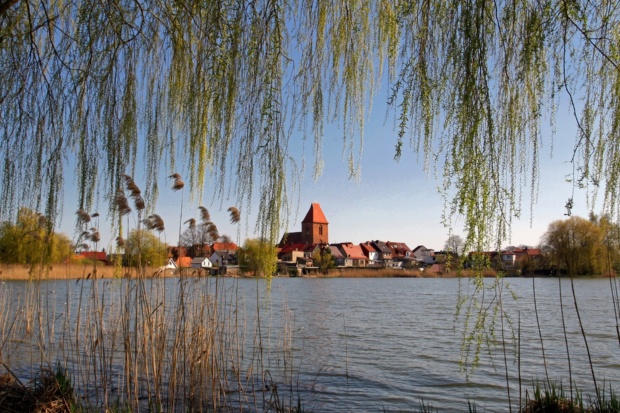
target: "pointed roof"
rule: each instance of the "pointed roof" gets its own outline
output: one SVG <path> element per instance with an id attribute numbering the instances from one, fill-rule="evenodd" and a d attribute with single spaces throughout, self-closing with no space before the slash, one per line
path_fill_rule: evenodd
<path id="1" fill-rule="evenodd" d="M 169 258 L 167 262 L 162 268 L 163 269 L 176 269 L 178 268 L 173 258 Z"/>
<path id="2" fill-rule="evenodd" d="M 373 244 L 367 241 L 367 242 L 359 244 L 362 249 L 365 253 L 366 256 L 368 254 L 366 253 L 375 252 L 380 252 L 380 250 L 376 248 Z"/>
<path id="3" fill-rule="evenodd" d="M 294 244 L 287 244 L 282 247 L 280 251 L 281 254 L 285 254 L 294 251 L 302 251 L 306 248 L 306 244 L 300 243 L 296 243 Z"/>
<path id="4" fill-rule="evenodd" d="M 322 210 L 319 203 L 312 203 L 310 208 L 302 223 L 311 223 L 328 224 L 328 223 Z"/>
<path id="5" fill-rule="evenodd" d="M 291 232 L 289 233 L 285 233 L 282 237 L 281 242 L 277 245 L 283 246 L 287 244 L 298 244 L 302 243 L 302 232 Z"/>
<path id="6" fill-rule="evenodd" d="M 331 245 L 329 246 L 331 253 L 332 257 L 335 259 L 341 259 L 345 257 L 343 255 L 339 248 L 335 245 Z"/>

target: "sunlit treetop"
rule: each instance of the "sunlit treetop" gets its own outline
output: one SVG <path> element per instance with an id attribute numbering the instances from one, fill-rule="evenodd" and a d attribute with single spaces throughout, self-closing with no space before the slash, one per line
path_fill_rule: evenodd
<path id="1" fill-rule="evenodd" d="M 292 139 L 311 139 L 316 176 L 322 172 L 321 154 L 325 122 L 336 122 L 342 131 L 341 140 L 351 175 L 358 173 L 363 127 L 381 79 L 388 82 L 390 107 L 395 127 L 394 137 L 385 139 L 385 151 L 394 151 L 397 161 L 403 151 L 412 150 L 422 154 L 429 171 L 437 171 L 446 201 L 446 223 L 454 213 L 463 216 L 470 244 L 506 236 L 512 217 L 520 215 L 522 194 L 530 190 L 536 199 L 542 116 L 554 112 L 560 98 L 570 102 L 579 132 L 574 149 L 575 184 L 603 187 L 607 210 L 616 213 L 620 181 L 620 55 L 620 13 L 617 1 L 553 0 L 304 1 L 260 0 L 255 1 L 65 0 L 0 0 L 0 213 L 7 218 L 25 204 L 53 218 L 60 212 L 63 181 L 75 173 L 80 207 L 87 210 L 99 192 L 112 201 L 123 184 L 123 175 L 145 176 L 145 199 L 154 200 L 158 193 L 158 177 L 180 170 L 193 194 L 200 195 L 207 173 L 217 181 L 219 197 L 234 195 L 241 210 L 247 212 L 253 195 L 259 198 L 257 231 L 272 240 L 277 239 L 302 162 L 288 153 Z"/>

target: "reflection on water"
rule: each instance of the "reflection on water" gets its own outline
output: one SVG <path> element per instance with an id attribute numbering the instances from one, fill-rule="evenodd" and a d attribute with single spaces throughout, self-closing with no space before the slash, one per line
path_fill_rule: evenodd
<path id="1" fill-rule="evenodd" d="M 124 340 L 134 340 L 135 352 L 163 356 L 161 363 L 136 354 L 131 363 L 145 363 L 146 368 L 161 368 L 165 380 L 140 382 L 141 377 L 133 378 L 143 395 L 154 394 L 157 386 L 182 393 L 188 380 L 203 380 L 199 366 L 207 353 L 226 343 L 226 354 L 210 355 L 209 362 L 225 373 L 227 383 L 200 383 L 200 386 L 226 386 L 232 395 L 219 406 L 260 408 L 264 376 L 280 384 L 280 394 L 292 395 L 292 405 L 299 396 L 307 411 L 400 411 L 417 409 L 421 401 L 444 411 L 467 410 L 467 400 L 472 400 L 481 411 L 508 411 L 508 379 L 513 410 L 535 380 L 551 379 L 569 389 L 569 376 L 583 394 L 593 394 L 594 386 L 587 351 L 588 347 L 598 386 L 620 388 L 620 349 L 609 279 L 575 280 L 576 299 L 587 339 L 587 347 L 580 329 L 569 280 L 562 280 L 563 304 L 561 308 L 558 279 L 535 279 L 535 288 L 542 342 L 534 309 L 532 279 L 507 279 L 519 301 L 503 300 L 505 312 L 503 341 L 499 323 L 493 336 L 488 336 L 490 347 L 484 346 L 478 369 L 466 378 L 461 370 L 464 318 L 455 318 L 459 286 L 466 292 L 468 280 L 446 279 L 309 279 L 303 278 L 263 280 L 210 278 L 184 280 L 172 279 L 148 281 L 140 285 L 128 280 L 46 281 L 36 286 L 21 282 L 6 282 L 0 286 L 0 305 L 9 310 L 0 314 L 1 358 L 23 377 L 30 377 L 32 367 L 61 360 L 82 385 L 82 391 L 101 395 L 101 385 L 115 387 L 107 396 L 121 394 L 133 386 L 127 374 L 127 353 Z M 169 359 L 181 347 L 188 355 L 183 367 Z M 138 300 L 125 301 L 126 296 L 147 297 L 148 308 L 141 308 Z M 138 324 L 142 313 L 154 318 L 146 324 Z M 259 375 L 258 363 L 262 378 L 253 382 L 252 375 Z M 86 373 L 79 370 L 85 365 L 91 366 Z M 183 303 L 179 303 L 179 291 L 183 291 Z M 217 337 L 218 342 L 202 343 Z"/>

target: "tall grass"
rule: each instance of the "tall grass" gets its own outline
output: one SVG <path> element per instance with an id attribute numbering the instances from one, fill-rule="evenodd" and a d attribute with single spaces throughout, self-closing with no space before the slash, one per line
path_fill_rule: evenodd
<path id="1" fill-rule="evenodd" d="M 41 282 L 41 277 L 28 277 L 29 282 L 1 284 L 0 301 L 9 311 L 0 313 L 0 363 L 7 367 L 13 363 L 19 366 L 18 374 L 31 377 L 38 371 L 56 366 L 67 372 L 77 393 L 82 396 L 81 407 L 87 410 L 125 409 L 129 411 L 164 411 L 169 412 L 242 410 L 246 408 L 277 411 L 297 409 L 292 403 L 290 408 L 277 391 L 278 384 L 292 381 L 291 344 L 291 328 L 285 324 L 276 334 L 282 337 L 278 363 L 287 367 L 283 369 L 270 369 L 262 335 L 260 311 L 256 311 L 257 317 L 248 321 L 243 295 L 239 293 L 237 283 L 231 288 L 223 288 L 220 278 L 188 278 L 182 270 L 179 278 L 165 279 L 139 266 L 134 270 L 124 269 L 123 273 L 132 273 L 126 278 L 101 279 L 102 268 L 95 263 L 91 268 L 83 267 L 77 281 Z M 140 190 L 131 177 L 124 175 L 124 182 L 137 212 L 134 220 L 138 230 L 150 220 L 141 218 L 145 209 Z M 127 216 L 127 230 L 130 225 L 131 209 L 123 190 L 118 189 L 115 201 L 120 217 Z M 99 241 L 97 228 L 82 231 L 94 245 Z M 183 186 L 179 175 L 173 174 L 173 190 L 180 190 Z M 78 214 L 85 227 L 91 218 L 81 209 Z M 63 288 L 66 292 L 64 296 L 57 295 L 55 288 Z M 238 210 L 230 211 L 238 219 Z"/>
<path id="2" fill-rule="evenodd" d="M 262 331 L 260 316 L 248 321 L 243 299 L 237 287 L 223 288 L 219 278 L 139 279 L 101 280 L 93 278 L 51 283 L 4 284 L 0 291 L 0 303 L 11 310 L 2 313 L 0 320 L 0 360 L 4 364 L 18 366 L 17 376 L 32 377 L 42 368 L 49 369 L 57 365 L 68 372 L 85 408 L 95 410 L 123 406 L 132 411 L 196 411 L 256 409 L 272 406 L 273 411 L 280 411 L 286 401 L 277 390 L 282 384 L 291 385 L 293 378 L 291 356 L 291 327 L 287 319 L 275 330 Z M 278 336 L 278 361 L 265 356 L 266 334 Z M 66 287 L 66 295 L 59 296 L 52 288 Z M 285 367 L 278 370 L 272 367 L 278 364 Z M 299 400 L 290 400 L 294 407 Z"/>

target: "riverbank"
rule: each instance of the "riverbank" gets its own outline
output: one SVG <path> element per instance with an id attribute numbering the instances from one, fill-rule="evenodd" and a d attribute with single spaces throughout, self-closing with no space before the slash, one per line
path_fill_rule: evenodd
<path id="1" fill-rule="evenodd" d="M 136 278 L 139 272 L 134 268 L 119 268 L 112 266 L 99 265 L 95 266 L 91 264 L 87 265 L 79 264 L 57 264 L 44 267 L 44 268 L 19 265 L 0 265 L 0 280 L 6 281 L 13 280 L 17 281 L 36 280 L 68 280 L 98 278 L 108 279 L 113 278 Z M 170 278 L 177 276 L 171 270 L 164 273 L 155 268 L 147 267 L 144 271 L 147 276 L 152 277 L 156 276 Z"/>
<path id="2" fill-rule="evenodd" d="M 71 280 L 96 278 L 100 279 L 123 278 L 138 278 L 138 272 L 136 268 L 118 268 L 113 266 L 95 265 L 74 264 L 60 264 L 48 266 L 43 268 L 19 265 L 0 265 L 0 280 L 5 281 L 13 280 L 17 281 L 36 280 L 40 279 L 47 280 Z M 441 278 L 468 277 L 472 275 L 470 271 L 432 272 L 418 269 L 380 268 L 349 268 L 333 269 L 324 274 L 317 271 L 302 275 L 302 277 L 313 278 Z M 172 278 L 180 276 L 172 270 L 162 271 L 155 267 L 146 267 L 143 273 L 150 278 Z M 200 269 L 187 268 L 182 270 L 185 276 L 192 277 L 201 277 L 207 274 Z M 240 273 L 237 268 L 229 268 L 225 277 L 252 277 Z M 484 277 L 496 277 L 495 271 L 485 271 Z"/>

